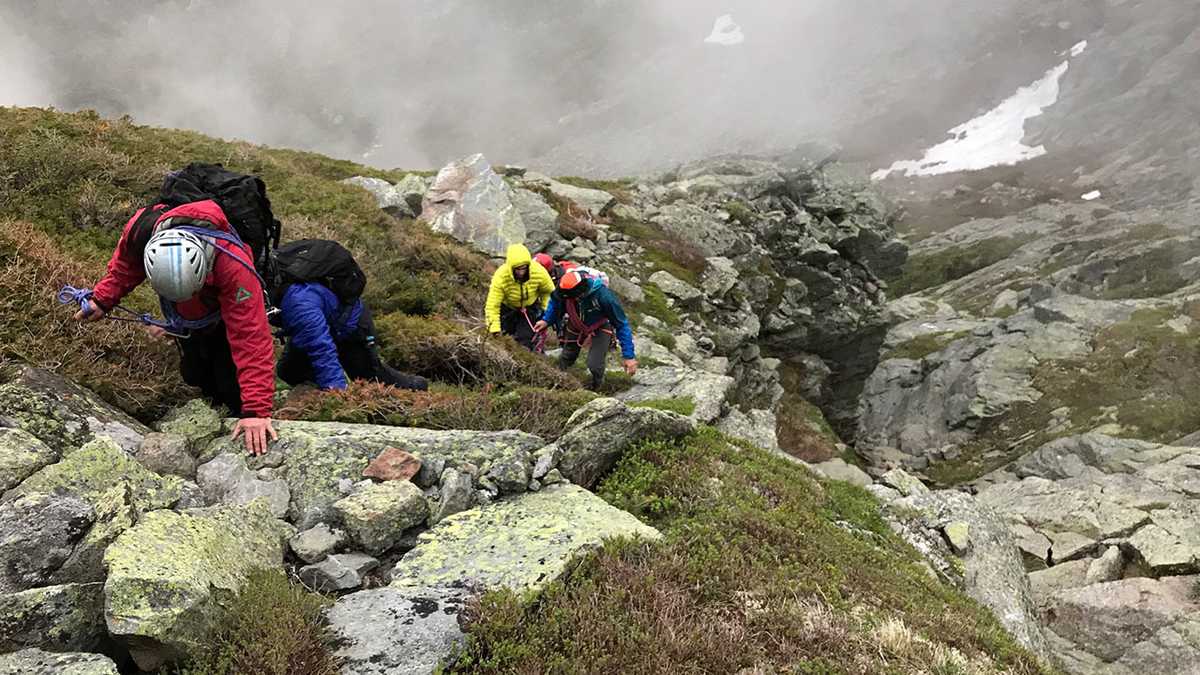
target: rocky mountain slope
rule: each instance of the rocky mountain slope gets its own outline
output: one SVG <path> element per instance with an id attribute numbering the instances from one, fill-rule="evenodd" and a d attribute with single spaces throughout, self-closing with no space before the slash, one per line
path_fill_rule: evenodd
<path id="1" fill-rule="evenodd" d="M 891 321 L 878 366 L 865 385 L 857 421 L 856 448 L 877 474 L 894 466 L 916 471 L 934 483 L 970 491 L 1005 521 L 1023 554 L 1050 647 L 1068 672 L 1191 672 L 1200 660 L 1188 627 L 1197 615 L 1191 588 L 1196 569 L 1189 536 L 1181 528 L 1191 499 L 1189 470 L 1199 430 L 1193 378 L 1197 341 L 1196 208 L 1188 187 L 1170 177 L 1180 168 L 1148 139 L 1153 128 L 1127 124 L 1115 135 L 1140 134 L 1148 143 L 1130 140 L 1118 161 L 1102 171 L 1111 183 L 1073 167 L 1078 155 L 1056 152 L 1016 167 L 897 182 L 907 214 L 899 227 L 910 244 L 910 264 L 892 286 L 904 296 L 888 304 Z M 1172 46 L 1156 64 L 1164 68 L 1179 54 Z M 1038 119 L 1040 130 L 1056 121 Z M 1111 160 L 1098 152 L 1090 162 Z M 1126 171 L 1136 165 L 1155 169 Z"/>
<path id="2" fill-rule="evenodd" d="M 84 672 L 129 672 L 181 664 L 201 672 L 429 672 L 440 660 L 463 672 L 839 669 L 854 672 L 1047 672 L 1048 650 L 1012 536 L 988 507 L 958 493 L 930 493 L 901 471 L 884 475 L 875 497 L 848 482 L 872 483 L 823 418 L 852 430 L 854 398 L 875 366 L 888 324 L 884 277 L 897 275 L 906 253 L 893 234 L 891 209 L 866 186 L 811 162 L 728 157 L 684 166 L 667 176 L 628 182 L 561 180 L 471 157 L 432 176 L 378 171 L 313 155 L 255 147 L 81 114 L 4 108 L 0 114 L 3 379 L 0 389 L 0 459 L 3 463 L 0 670 L 49 673 L 70 664 Z M 247 459 L 227 437 L 231 425 L 174 380 L 172 351 L 129 326 L 76 327 L 49 300 L 61 283 L 85 284 L 97 276 L 125 214 L 151 194 L 162 169 L 192 160 L 216 160 L 264 175 L 288 236 L 337 236 L 362 259 L 388 360 L 436 380 L 432 392 L 413 394 L 357 384 L 344 394 L 281 391 L 277 441 L 264 457 Z M 643 368 L 632 381 L 611 374 L 606 398 L 580 391 L 576 375 L 477 334 L 478 315 L 497 232 L 605 268 L 635 319 Z"/>

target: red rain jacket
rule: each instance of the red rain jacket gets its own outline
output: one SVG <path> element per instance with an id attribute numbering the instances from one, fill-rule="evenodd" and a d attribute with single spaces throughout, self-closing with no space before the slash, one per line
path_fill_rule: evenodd
<path id="1" fill-rule="evenodd" d="M 274 369 L 274 344 L 263 301 L 263 289 L 257 276 L 249 270 L 253 268 L 253 256 L 248 246 L 238 247 L 216 239 L 215 244 L 229 253 L 218 253 L 212 271 L 200 292 L 191 299 L 175 304 L 176 311 L 185 319 L 199 320 L 219 309 L 237 370 L 244 416 L 269 417 L 272 411 L 275 384 Z M 146 278 L 143 262 L 144 247 L 133 241 L 132 229 L 144 210 L 139 210 L 127 223 L 104 277 L 93 289 L 93 300 L 108 311 Z M 205 200 L 167 210 L 161 205 L 149 207 L 162 212 L 156 223 L 170 217 L 190 218 L 210 222 L 214 229 L 229 232 L 234 230 L 215 201 Z M 249 269 L 229 256 L 234 254 L 249 264 Z"/>

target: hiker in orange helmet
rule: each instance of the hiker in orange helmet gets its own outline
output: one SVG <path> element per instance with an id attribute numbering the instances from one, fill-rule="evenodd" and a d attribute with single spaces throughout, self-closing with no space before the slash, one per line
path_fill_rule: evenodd
<path id="1" fill-rule="evenodd" d="M 566 321 L 559 367 L 565 370 L 574 365 L 584 345 L 590 343 L 587 365 L 591 376 L 591 390 L 598 390 L 603 383 L 607 353 L 614 337 L 620 345 L 625 371 L 631 376 L 637 373 L 636 351 L 631 327 L 619 300 L 613 292 L 603 284 L 603 280 L 580 269 L 574 269 L 563 275 L 542 319 L 533 328 L 541 332 L 565 315 Z"/>

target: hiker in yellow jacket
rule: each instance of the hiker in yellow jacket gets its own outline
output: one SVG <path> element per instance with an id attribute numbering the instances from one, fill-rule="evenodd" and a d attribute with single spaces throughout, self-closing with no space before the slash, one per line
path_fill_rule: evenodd
<path id="1" fill-rule="evenodd" d="M 500 266 L 493 275 L 486 303 L 485 314 L 489 333 L 510 335 L 519 343 L 531 350 L 535 349 L 536 334 L 533 327 L 540 319 L 555 286 L 549 273 L 533 259 L 527 248 L 519 243 L 508 246 L 506 257 L 506 263 Z"/>

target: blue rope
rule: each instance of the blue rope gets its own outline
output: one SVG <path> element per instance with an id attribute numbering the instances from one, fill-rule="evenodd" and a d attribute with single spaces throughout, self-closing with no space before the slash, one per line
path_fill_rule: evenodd
<path id="1" fill-rule="evenodd" d="M 135 323 L 162 328 L 169 334 L 176 337 L 187 338 L 190 334 L 183 332 L 204 326 L 183 325 L 197 323 L 184 320 L 177 322 L 158 320 L 148 313 L 139 314 L 121 306 L 117 305 L 104 318 L 111 320 Z M 57 300 L 62 304 L 78 304 L 85 317 L 91 314 L 91 307 L 89 303 L 93 296 L 92 289 L 78 288 L 68 285 L 64 285 L 57 295 Z M 118 311 L 128 316 L 118 316 Z"/>

